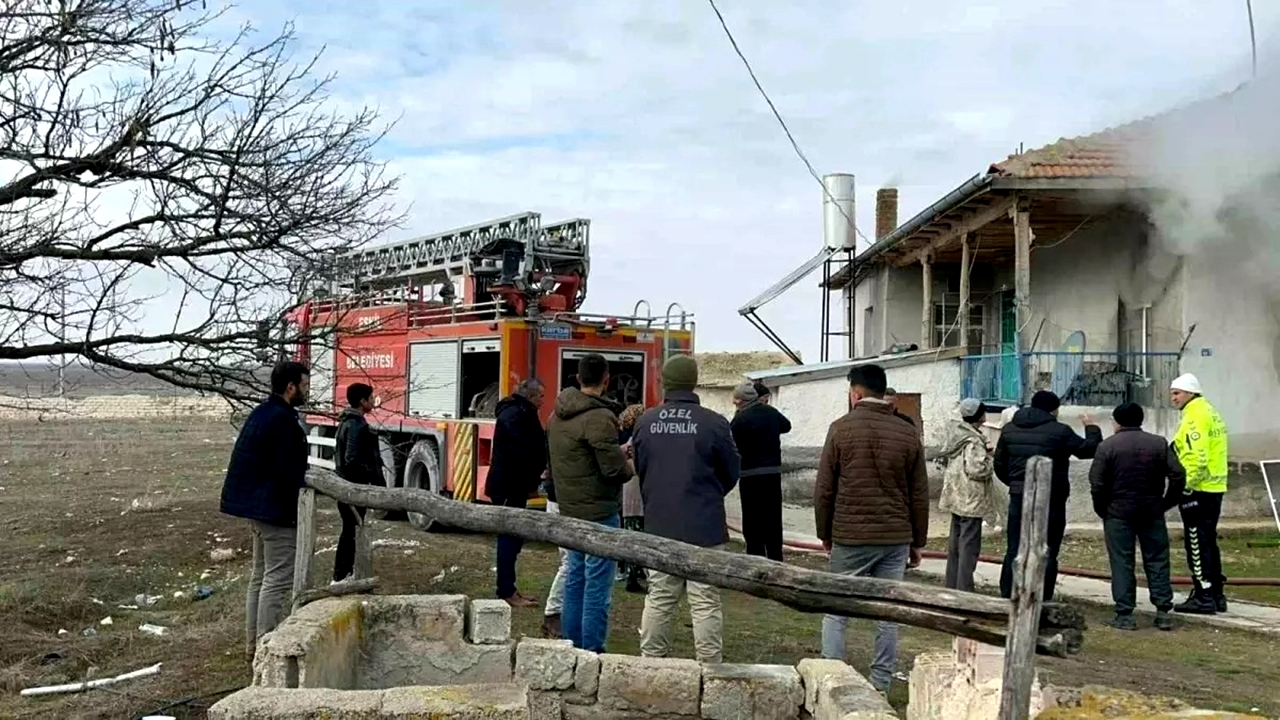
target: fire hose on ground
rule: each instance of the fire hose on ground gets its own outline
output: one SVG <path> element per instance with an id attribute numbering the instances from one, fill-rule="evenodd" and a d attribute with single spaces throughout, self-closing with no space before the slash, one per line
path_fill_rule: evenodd
<path id="1" fill-rule="evenodd" d="M 1059 566 L 1058 575 L 1079 577 L 1107 581 L 1112 580 L 1109 572 L 1068 566 Z M 1227 584 L 1237 586 L 1249 586 L 1280 587 L 1280 578 L 1230 578 Z M 822 544 L 795 540 L 788 540 L 784 538 L 783 545 L 790 548 L 826 554 Z M 981 563 L 1003 564 L 1003 557 L 981 553 L 978 558 Z M 924 558 L 945 560 L 947 556 L 945 552 L 933 550 L 923 550 L 921 554 Z M 1171 580 L 1173 585 L 1188 586 L 1194 584 L 1190 576 L 1172 576 Z M 742 534 L 741 527 L 730 521 L 727 525 L 731 531 Z"/>

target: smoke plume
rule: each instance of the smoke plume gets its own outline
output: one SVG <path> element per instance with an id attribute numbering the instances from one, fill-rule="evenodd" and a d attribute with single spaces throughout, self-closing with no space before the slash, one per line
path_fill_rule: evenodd
<path id="1" fill-rule="evenodd" d="M 1280 268 L 1280 154 L 1280 70 L 1273 66 L 1271 71 L 1229 93 L 1213 97 L 1153 119 L 1136 127 L 1128 149 L 1138 172 L 1153 180 L 1160 189 L 1148 201 L 1149 216 L 1156 230 L 1157 239 L 1166 250 L 1280 293 L 1276 275 Z"/>

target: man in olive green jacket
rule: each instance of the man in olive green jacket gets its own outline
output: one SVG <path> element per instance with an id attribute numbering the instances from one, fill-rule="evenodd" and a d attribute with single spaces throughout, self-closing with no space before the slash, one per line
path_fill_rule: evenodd
<path id="1" fill-rule="evenodd" d="M 561 515 L 616 528 L 620 526 L 621 488 L 635 472 L 619 443 L 620 430 L 617 415 L 623 407 L 603 396 L 609 380 L 608 363 L 603 356 L 592 353 L 583 356 L 579 362 L 577 381 L 581 388 L 567 387 L 558 397 L 548 427 L 551 473 Z M 591 556 L 575 551 L 568 551 L 561 622 L 563 637 L 572 641 L 575 647 L 594 652 L 604 652 L 615 567 L 614 560 Z"/>

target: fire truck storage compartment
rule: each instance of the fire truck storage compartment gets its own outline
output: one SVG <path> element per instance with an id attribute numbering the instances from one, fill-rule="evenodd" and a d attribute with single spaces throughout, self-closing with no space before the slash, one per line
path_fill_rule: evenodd
<path id="1" fill-rule="evenodd" d="M 459 344 L 457 340 L 413 342 L 409 347 L 408 388 L 408 410 L 410 415 L 454 419 L 459 418 Z"/>
<path id="2" fill-rule="evenodd" d="M 645 354 L 641 352 L 617 352 L 567 349 L 561 351 L 560 376 L 560 389 L 578 385 L 577 380 L 578 362 L 584 355 L 592 353 L 600 354 L 608 361 L 610 380 L 605 396 L 625 405 L 644 403 L 645 371 Z"/>
<path id="3" fill-rule="evenodd" d="M 462 341 L 461 374 L 462 404 L 463 417 L 484 418 L 493 418 L 499 398 L 501 374 L 500 358 L 501 340 L 496 338 L 490 338 L 466 340 Z"/>

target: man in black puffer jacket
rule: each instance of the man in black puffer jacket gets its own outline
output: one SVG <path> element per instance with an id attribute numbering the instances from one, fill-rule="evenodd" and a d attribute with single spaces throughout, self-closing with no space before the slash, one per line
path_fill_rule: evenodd
<path id="1" fill-rule="evenodd" d="M 531 495 L 536 492 L 547 467 L 547 439 L 538 413 L 545 396 L 545 386 L 536 378 L 528 378 L 520 383 L 514 393 L 496 404 L 496 419 L 490 465 L 486 480 L 485 492 L 493 505 L 525 509 Z M 521 594 L 516 587 L 516 563 L 524 542 L 517 536 L 498 535 L 496 542 L 496 596 L 514 607 L 530 607 L 536 605 L 536 598 Z"/>
<path id="2" fill-rule="evenodd" d="M 1057 395 L 1048 391 L 1038 391 L 1032 398 L 1031 406 L 1018 409 L 1011 422 L 1003 427 L 994 455 L 994 469 L 996 477 L 1010 488 L 1010 503 L 1006 533 L 1007 545 L 1000 581 L 1002 597 L 1011 598 L 1013 563 L 1019 548 L 1024 480 L 1027 461 L 1034 456 L 1048 457 L 1052 462 L 1052 483 L 1048 527 L 1048 554 L 1043 595 L 1045 601 L 1052 601 L 1056 584 L 1059 551 L 1065 533 L 1067 500 L 1070 493 L 1069 464 L 1072 456 L 1082 459 L 1092 459 L 1102 439 L 1101 431 L 1086 414 L 1080 417 L 1085 430 L 1084 439 L 1057 419 L 1060 401 Z"/>

